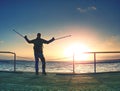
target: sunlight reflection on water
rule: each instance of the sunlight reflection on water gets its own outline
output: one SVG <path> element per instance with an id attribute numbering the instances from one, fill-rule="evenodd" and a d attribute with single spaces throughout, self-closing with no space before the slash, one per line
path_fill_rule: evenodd
<path id="1" fill-rule="evenodd" d="M 73 67 L 72 63 L 68 62 L 47 62 L 46 65 L 46 71 L 49 72 L 73 72 Z M 99 72 L 105 72 L 116 71 L 120 71 L 120 63 L 100 63 L 96 65 L 96 71 Z M 94 71 L 94 64 L 82 64 L 79 63 L 75 64 L 75 72 L 78 73 L 93 73 Z M 18 68 L 15 70 L 19 71 L 23 71 L 34 72 L 34 62 L 30 62 L 22 61 L 23 62 L 18 61 L 16 67 Z M 0 71 L 12 71 L 14 70 L 13 66 L 13 62 L 0 62 Z M 41 61 L 39 64 L 40 72 L 41 70 Z"/>

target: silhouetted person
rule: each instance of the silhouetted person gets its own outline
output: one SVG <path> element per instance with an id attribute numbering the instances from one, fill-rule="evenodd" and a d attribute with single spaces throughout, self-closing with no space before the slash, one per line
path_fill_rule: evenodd
<path id="1" fill-rule="evenodd" d="M 47 40 L 41 38 L 41 33 L 38 33 L 37 36 L 37 38 L 32 40 L 29 40 L 26 35 L 25 37 L 24 37 L 27 42 L 30 43 L 34 44 L 34 48 L 33 46 L 34 51 L 35 63 L 35 67 L 36 75 L 38 75 L 39 69 L 39 57 L 41 59 L 42 65 L 42 74 L 46 75 L 46 70 L 45 72 L 46 64 L 45 59 L 43 53 L 43 44 L 48 44 L 54 41 L 55 40 L 54 37 L 51 39 L 47 41 Z"/>

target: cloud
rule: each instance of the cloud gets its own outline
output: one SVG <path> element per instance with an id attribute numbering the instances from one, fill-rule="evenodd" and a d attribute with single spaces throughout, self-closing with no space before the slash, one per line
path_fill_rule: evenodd
<path id="1" fill-rule="evenodd" d="M 120 40 L 119 41 L 119 36 L 112 36 L 104 42 L 106 43 L 106 44 L 110 46 L 114 45 L 118 44 L 116 45 L 120 44 L 119 42 Z"/>
<path id="2" fill-rule="evenodd" d="M 96 11 L 97 10 L 96 6 L 89 6 L 91 7 L 84 8 L 78 7 L 77 10 L 81 13 L 85 13 L 89 11 Z"/>
<path id="3" fill-rule="evenodd" d="M 3 44 L 5 42 L 1 40 L 0 39 L 0 44 Z"/>
<path id="4" fill-rule="evenodd" d="M 113 50 L 115 51 L 118 50 L 116 51 L 120 50 L 120 41 L 119 43 L 120 39 L 119 36 L 112 36 L 108 38 L 103 41 L 103 43 L 101 43 L 102 47 L 106 50 Z"/>
<path id="5" fill-rule="evenodd" d="M 88 10 L 85 9 L 79 8 L 76 9 L 79 11 L 81 12 L 79 13 L 84 13 Z"/>
<path id="6" fill-rule="evenodd" d="M 88 7 L 88 10 L 96 10 L 98 9 L 94 6 L 90 6 L 92 7 Z"/>

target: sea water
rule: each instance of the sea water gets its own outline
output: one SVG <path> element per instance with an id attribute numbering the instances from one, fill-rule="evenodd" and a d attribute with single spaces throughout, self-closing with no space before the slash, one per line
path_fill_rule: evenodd
<path id="1" fill-rule="evenodd" d="M 53 62 L 47 61 L 46 64 L 46 71 L 48 72 L 52 72 L 56 73 L 61 72 L 73 72 L 73 63 L 71 62 L 55 62 L 57 61 Z M 120 63 L 97 63 L 96 66 L 96 72 L 109 72 L 116 71 L 120 71 Z M 34 66 L 35 62 L 33 61 L 17 61 L 16 64 L 16 71 L 30 72 L 34 72 L 35 70 L 35 64 Z M 93 73 L 94 71 L 94 64 L 92 63 L 87 64 L 83 63 L 85 64 L 79 63 L 75 63 L 74 65 L 74 69 L 75 73 Z M 14 71 L 14 61 L 12 60 L 6 60 L 8 61 L 3 60 L 1 61 L 0 62 L 0 71 Z M 39 64 L 39 69 L 41 73 L 41 71 L 42 65 L 40 60 Z"/>

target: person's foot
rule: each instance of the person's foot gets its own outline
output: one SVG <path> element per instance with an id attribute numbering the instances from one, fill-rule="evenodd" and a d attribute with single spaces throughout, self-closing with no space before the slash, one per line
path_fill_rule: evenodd
<path id="1" fill-rule="evenodd" d="M 36 75 L 39 75 L 38 71 L 37 73 L 36 71 Z"/>
<path id="2" fill-rule="evenodd" d="M 36 75 L 39 75 L 39 71 L 37 69 L 35 72 Z"/>
<path id="3" fill-rule="evenodd" d="M 47 75 L 46 72 L 42 72 L 43 75 Z"/>

